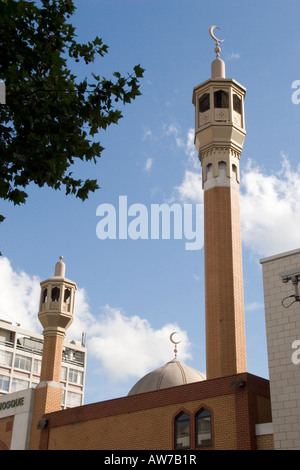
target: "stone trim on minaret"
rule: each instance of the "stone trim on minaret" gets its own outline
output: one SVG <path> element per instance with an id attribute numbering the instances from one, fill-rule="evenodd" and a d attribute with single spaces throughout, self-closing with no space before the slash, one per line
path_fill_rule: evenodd
<path id="1" fill-rule="evenodd" d="M 65 278 L 65 265 L 60 256 L 60 261 L 56 264 L 54 277 L 41 282 L 41 291 L 38 317 L 43 327 L 43 334 L 44 338 L 42 362 L 40 378 L 40 383 L 36 386 L 32 425 L 30 449 L 38 449 L 40 438 L 40 429 L 47 424 L 42 421 L 43 414 L 60 410 L 62 401 L 62 388 L 60 382 L 63 345 L 67 327 L 68 328 L 73 320 L 74 303 L 76 287 L 75 283 Z"/>
<path id="2" fill-rule="evenodd" d="M 234 80 L 225 78 L 225 64 L 220 58 L 220 40 L 215 37 L 213 31 L 216 26 L 212 26 L 209 33 L 216 42 L 216 57 L 211 66 L 212 77 L 193 89 L 193 103 L 195 107 L 195 144 L 202 167 L 202 179 L 204 194 L 204 242 L 205 264 L 205 302 L 206 334 L 206 379 L 215 378 L 246 371 L 246 351 L 244 317 L 243 279 L 239 195 L 240 170 L 239 165 L 245 135 L 244 100 L 246 89 Z"/>

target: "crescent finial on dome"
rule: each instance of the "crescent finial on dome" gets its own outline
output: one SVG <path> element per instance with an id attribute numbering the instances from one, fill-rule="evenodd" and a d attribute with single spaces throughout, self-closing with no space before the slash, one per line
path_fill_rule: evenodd
<path id="1" fill-rule="evenodd" d="M 176 360 L 177 356 L 177 344 L 178 344 L 182 341 L 175 341 L 173 338 L 174 335 L 178 333 L 175 331 L 176 332 L 172 332 L 170 336 L 170 340 L 175 346 L 174 350 L 175 358 Z"/>

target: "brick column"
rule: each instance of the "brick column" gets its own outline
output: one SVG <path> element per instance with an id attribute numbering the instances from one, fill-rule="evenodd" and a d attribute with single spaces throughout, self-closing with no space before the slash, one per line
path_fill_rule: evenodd
<path id="1" fill-rule="evenodd" d="M 206 347 L 206 375 L 208 379 L 234 374 L 246 371 L 246 356 L 244 322 L 243 283 L 241 245 L 239 221 L 239 198 L 238 191 L 230 187 L 214 187 L 204 192 L 204 241 L 205 263 Z"/>

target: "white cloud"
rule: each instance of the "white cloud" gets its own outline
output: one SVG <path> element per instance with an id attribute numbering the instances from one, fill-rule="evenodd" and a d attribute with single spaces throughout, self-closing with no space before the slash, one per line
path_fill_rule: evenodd
<path id="1" fill-rule="evenodd" d="M 300 244 L 299 240 L 300 226 L 300 164 L 297 168 L 292 169 L 288 158 L 282 153 L 282 163 L 280 171 L 269 175 L 265 174 L 262 169 L 255 165 L 250 161 L 242 176 L 241 195 L 240 194 L 241 212 L 242 238 L 244 245 L 260 256 L 266 256 L 294 249 L 299 248 Z"/>
<path id="2" fill-rule="evenodd" d="M 197 204 L 203 202 L 202 178 L 201 173 L 201 166 L 199 161 L 194 143 L 194 129 L 190 128 L 186 133 L 185 138 L 182 137 L 180 128 L 173 124 L 171 124 L 165 128 L 165 135 L 170 136 L 174 136 L 177 147 L 183 150 L 185 154 L 188 158 L 185 162 L 185 169 L 182 181 L 180 184 L 174 187 L 174 193 L 171 198 L 170 201 L 178 200 L 182 203 L 193 203 Z"/>
<path id="3" fill-rule="evenodd" d="M 153 162 L 153 159 L 149 157 L 150 158 L 147 158 L 144 169 L 145 172 L 149 173 L 151 170 Z"/>
<path id="4" fill-rule="evenodd" d="M 197 152 L 195 147 L 194 140 L 195 132 L 193 128 L 190 128 L 187 133 L 187 139 L 185 149 L 186 154 L 188 155 L 190 159 L 190 163 L 191 163 L 193 167 L 200 168 L 200 164 L 199 160 L 197 156 Z"/>
<path id="5" fill-rule="evenodd" d="M 245 304 L 245 311 L 250 312 L 252 312 L 258 310 L 262 310 L 264 309 L 264 305 L 263 303 L 255 302 L 251 302 L 247 304 Z"/>
<path id="6" fill-rule="evenodd" d="M 87 333 L 88 336 L 92 334 L 94 326 L 97 326 L 97 322 L 95 318 L 90 311 L 90 307 L 88 303 L 88 299 L 87 294 L 84 288 L 77 287 L 77 290 L 75 295 L 74 314 L 74 320 L 73 322 L 67 331 L 67 337 L 70 339 L 75 339 L 79 341 L 81 340 L 83 332 Z"/>
<path id="7" fill-rule="evenodd" d="M 182 148 L 186 147 L 183 139 L 182 140 L 180 128 L 174 124 L 169 124 L 169 125 L 164 127 L 164 135 L 169 136 L 173 136 L 175 140 L 177 147 Z"/>
<path id="8" fill-rule="evenodd" d="M 39 279 L 35 276 L 31 277 L 23 271 L 18 272 L 14 271 L 8 259 L 4 257 L 0 257 L 0 318 L 15 323 L 19 323 L 24 329 L 32 329 L 36 331 L 42 330 L 37 317 L 38 311 L 38 306 L 40 291 Z"/>
<path id="9" fill-rule="evenodd" d="M 240 59 L 240 55 L 242 54 L 239 53 L 231 52 L 231 53 L 227 58 L 227 60 L 235 60 Z"/>
<path id="10" fill-rule="evenodd" d="M 200 173 L 189 170 L 185 170 L 185 171 L 182 183 L 178 186 L 174 187 L 177 193 L 180 201 L 184 203 L 202 203 L 203 199 L 202 178 Z"/>
<path id="11" fill-rule="evenodd" d="M 67 332 L 67 338 L 81 340 L 83 331 L 87 333 L 88 356 L 99 361 L 98 368 L 103 370 L 107 379 L 127 380 L 130 376 L 139 378 L 153 368 L 157 367 L 173 358 L 172 346 L 169 340 L 169 336 L 172 331 L 178 331 L 182 342 L 180 346 L 180 359 L 184 360 L 190 356 L 188 351 L 190 346 L 185 332 L 181 331 L 177 325 L 167 324 L 158 329 L 153 329 L 148 321 L 136 315 L 132 316 L 127 316 L 118 309 L 107 306 L 103 309 L 103 315 L 97 318 L 91 313 L 86 292 L 83 288 L 78 288 L 75 299 L 74 320 Z M 31 331 L 39 332 L 43 331 L 38 319 L 38 310 L 40 291 L 40 279 L 36 276 L 30 276 L 22 271 L 18 272 L 14 271 L 9 260 L 4 257 L 0 257 L 0 318 L 15 323 L 20 323 L 22 327 Z"/>
<path id="12" fill-rule="evenodd" d="M 14 324 L 19 324 L 25 329 L 41 333 L 42 327 L 38 319 L 38 315 L 40 292 L 40 283 L 41 279 L 37 276 L 30 276 L 23 271 L 14 271 L 10 261 L 5 257 L 0 257 L 0 318 L 4 320 L 12 322 Z M 74 315 L 75 320 L 67 331 L 69 337 L 71 333 L 71 338 L 81 340 L 82 331 L 91 330 L 95 321 L 89 310 L 85 289 L 79 288 L 76 292 Z"/>
<path id="13" fill-rule="evenodd" d="M 102 368 L 109 373 L 111 378 L 121 380 L 125 380 L 130 376 L 139 378 L 155 368 L 172 359 L 173 355 L 172 346 L 169 340 L 170 333 L 175 330 L 179 333 L 178 337 L 182 340 L 180 347 L 180 359 L 184 360 L 190 356 L 188 352 L 189 344 L 187 338 L 186 333 L 180 330 L 177 325 L 172 324 L 168 324 L 157 330 L 153 329 L 147 320 L 135 315 L 135 316 L 128 317 L 119 310 L 106 306 L 104 314 L 100 320 L 94 331 L 93 337 L 89 340 L 89 350 L 92 355 L 99 358 Z"/>
<path id="14" fill-rule="evenodd" d="M 250 161 L 242 175 L 240 193 L 241 225 L 243 245 L 251 250 L 257 255 L 266 256 L 299 248 L 300 244 L 299 238 L 300 228 L 300 165 L 296 168 L 292 168 L 288 158 L 282 153 L 281 167 L 278 172 L 267 174 L 257 165 Z M 194 145 L 194 129 L 188 129 L 186 143 L 182 137 L 178 127 L 170 125 L 167 131 L 170 135 L 174 135 L 178 147 L 183 148 L 188 158 L 181 183 L 174 187 L 174 193 L 171 200 L 178 199 L 183 203 L 203 203 L 203 197 L 201 171 Z"/>
<path id="15" fill-rule="evenodd" d="M 180 127 L 174 124 L 170 124 L 164 127 L 164 135 L 169 136 L 173 136 L 175 140 L 176 145 L 179 149 L 183 149 L 184 152 L 188 157 L 187 165 L 191 166 L 195 168 L 200 168 L 200 164 L 197 157 L 197 153 L 196 149 L 194 145 L 194 129 L 192 128 L 188 129 L 185 137 L 182 137 L 182 133 Z"/>
<path id="16" fill-rule="evenodd" d="M 147 128 L 145 128 L 144 131 L 143 135 L 142 140 L 146 140 L 148 138 L 152 138 L 152 133 L 151 129 Z"/>

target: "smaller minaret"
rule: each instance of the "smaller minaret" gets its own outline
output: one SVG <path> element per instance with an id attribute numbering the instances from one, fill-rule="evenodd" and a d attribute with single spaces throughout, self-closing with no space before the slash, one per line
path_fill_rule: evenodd
<path id="1" fill-rule="evenodd" d="M 41 423 L 42 416 L 46 413 L 61 410 L 62 390 L 60 382 L 62 356 L 63 350 L 63 344 L 67 328 L 69 327 L 73 320 L 74 303 L 76 287 L 75 283 L 65 278 L 65 265 L 60 256 L 60 261 L 56 263 L 54 277 L 41 282 L 41 293 L 38 317 L 43 327 L 43 332 L 44 340 L 40 382 L 36 388 L 32 425 L 31 442 L 31 449 L 37 449 L 39 445 L 40 430 L 43 426 Z"/>
<path id="2" fill-rule="evenodd" d="M 54 277 L 41 282 L 41 293 L 39 311 L 38 316 L 44 330 L 43 332 L 44 337 L 59 336 L 64 338 L 65 336 L 66 330 L 71 324 L 73 320 L 74 300 L 75 299 L 76 283 L 65 278 L 65 263 L 61 260 L 64 258 L 60 255 L 60 261 L 56 263 Z"/>

